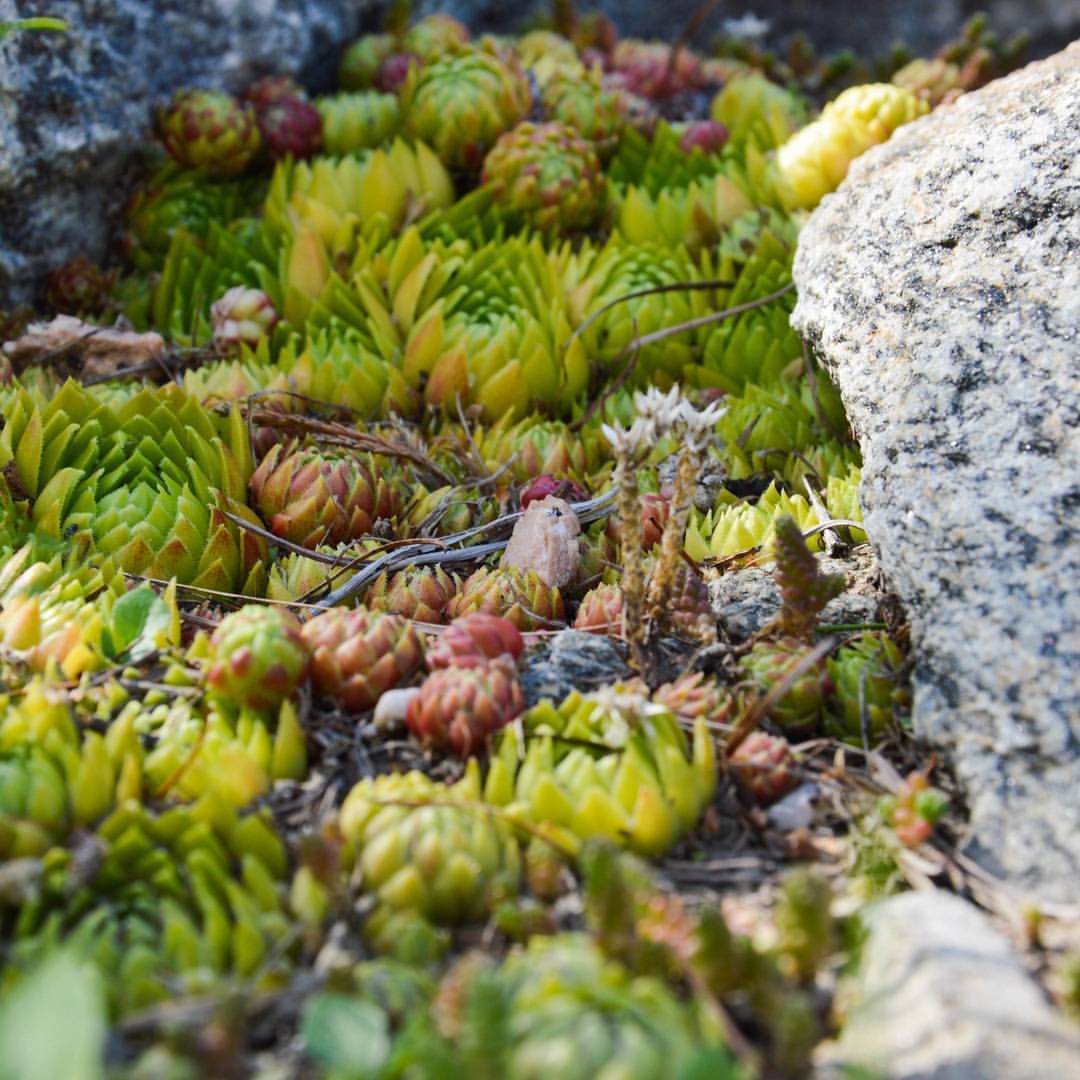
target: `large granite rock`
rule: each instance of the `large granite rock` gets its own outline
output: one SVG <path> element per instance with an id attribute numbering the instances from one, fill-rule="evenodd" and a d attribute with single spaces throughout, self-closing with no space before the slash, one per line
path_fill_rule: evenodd
<path id="1" fill-rule="evenodd" d="M 794 273 L 800 296 L 793 322 L 817 348 L 838 382 L 865 455 L 862 497 L 867 526 L 883 568 L 911 614 L 916 659 L 914 721 L 918 733 L 948 752 L 970 800 L 973 853 L 989 868 L 1046 898 L 1074 900 L 1080 873 L 1080 372 L 1080 43 L 900 130 L 888 143 L 860 157 L 838 192 L 826 198 L 802 232 Z"/>
<path id="2" fill-rule="evenodd" d="M 1053 1080 L 1080 1075 L 1080 1032 L 1055 1012 L 1013 953 L 1009 941 L 971 904 L 943 891 L 902 894 L 873 906 L 864 916 L 867 933 L 857 977 L 843 996 L 851 1002 L 839 1043 L 822 1055 L 818 1075 L 825 1077 L 875 1076 L 903 1080 Z"/>
<path id="3" fill-rule="evenodd" d="M 341 45 L 359 30 L 362 14 L 378 7 L 376 0 L 75 0 L 0 0 L 0 21 L 45 14 L 66 19 L 72 27 L 65 33 L 18 32 L 0 43 L 0 293 L 0 305 L 30 298 L 43 272 L 82 251 L 96 258 L 104 253 L 109 232 L 109 213 L 126 190 L 123 181 L 150 120 L 150 109 L 181 86 L 237 89 L 265 73 L 297 74 L 312 84 L 332 85 Z"/>

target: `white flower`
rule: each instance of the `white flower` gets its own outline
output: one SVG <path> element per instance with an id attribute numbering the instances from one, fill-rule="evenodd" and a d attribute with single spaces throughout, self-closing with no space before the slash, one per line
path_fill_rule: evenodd
<path id="1" fill-rule="evenodd" d="M 764 38 L 771 29 L 771 21 L 748 12 L 737 18 L 730 18 L 723 21 L 722 28 L 725 35 L 744 41 L 754 41 Z"/>
<path id="2" fill-rule="evenodd" d="M 726 411 L 726 406 L 721 402 L 714 402 L 702 409 L 696 409 L 689 400 L 683 399 L 680 411 L 680 419 L 687 443 L 695 450 L 700 450 L 706 447 L 717 423 Z"/>
<path id="3" fill-rule="evenodd" d="M 656 436 L 655 425 L 652 420 L 646 417 L 638 416 L 628 429 L 619 424 L 601 426 L 601 431 L 612 447 L 618 457 L 635 457 L 643 452 L 647 452 L 655 441 Z"/>
<path id="4" fill-rule="evenodd" d="M 658 434 L 664 434 L 672 428 L 678 416 L 682 394 L 677 384 L 665 394 L 655 387 L 650 387 L 647 391 L 634 393 L 634 404 L 639 417 L 648 419 L 653 423 Z"/>

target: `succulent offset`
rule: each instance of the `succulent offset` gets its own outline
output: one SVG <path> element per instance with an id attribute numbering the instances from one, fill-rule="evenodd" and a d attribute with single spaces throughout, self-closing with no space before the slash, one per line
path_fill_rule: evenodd
<path id="1" fill-rule="evenodd" d="M 520 632 L 512 621 L 484 611 L 475 611 L 456 617 L 427 650 L 426 661 L 429 669 L 481 667 L 500 656 L 508 656 L 514 660 L 519 658 L 524 648 L 524 643 Z"/>
<path id="2" fill-rule="evenodd" d="M 194 90 L 177 92 L 159 117 L 159 126 L 165 146 L 176 161 L 185 167 L 202 167 L 212 174 L 225 177 L 243 172 L 259 149 L 261 141 L 254 109 L 220 92 Z"/>
<path id="3" fill-rule="evenodd" d="M 423 662 L 423 648 L 420 638 L 409 622 L 399 615 L 357 608 L 351 611 L 331 610 L 317 616 L 304 625 L 302 635 L 311 650 L 311 679 L 316 691 L 351 712 L 362 712 L 374 706 L 383 692 L 401 685 L 420 669 Z"/>
<path id="4" fill-rule="evenodd" d="M 224 619 L 211 638 L 211 655 L 206 680 L 215 693 L 232 704 L 259 709 L 274 708 L 294 693 L 307 673 L 309 649 L 296 618 L 286 611 L 262 605 L 248 605 Z"/>
<path id="5" fill-rule="evenodd" d="M 482 181 L 492 186 L 498 201 L 511 211 L 522 215 L 527 223 L 545 233 L 558 229 L 569 231 L 587 227 L 596 219 L 604 192 L 599 162 L 590 143 L 574 134 L 573 129 L 556 121 L 539 125 L 525 122 L 500 137 L 484 160 Z"/>
<path id="6" fill-rule="evenodd" d="M 307 547 L 359 538 L 370 533 L 375 522 L 393 517 L 399 503 L 396 492 L 375 467 L 354 458 L 325 454 L 315 450 L 294 449 L 278 444 L 263 460 L 250 480 L 253 501 L 275 534 Z"/>
<path id="7" fill-rule="evenodd" d="M 551 626 L 562 621 L 565 610 L 562 596 L 558 588 L 546 585 L 534 571 L 523 572 L 508 567 L 491 570 L 479 569 L 463 583 L 461 590 L 449 603 L 446 611 L 452 619 L 474 612 L 483 612 L 504 618 L 523 631 Z"/>
<path id="8" fill-rule="evenodd" d="M 429 62 L 410 71 L 402 91 L 402 107 L 405 129 L 410 135 L 431 144 L 444 160 L 453 167 L 478 169 L 485 155 L 499 136 L 523 119 L 529 108 L 531 95 L 526 77 L 514 61 L 503 56 L 490 44 L 451 46 Z"/>
<path id="9" fill-rule="evenodd" d="M 367 931 L 387 948 L 392 942 L 395 916 L 419 916 L 440 924 L 454 924 L 482 918 L 498 899 L 517 892 L 521 874 L 521 854 L 513 829 L 479 805 L 480 789 L 478 774 L 471 768 L 460 783 L 448 788 L 417 773 L 384 776 L 357 784 L 346 798 L 340 813 L 340 828 L 362 873 L 365 887 L 379 902 L 367 925 Z"/>
<path id="10" fill-rule="evenodd" d="M 524 701 L 513 660 L 502 655 L 483 664 L 466 667 L 437 667 L 424 681 L 417 696 L 410 700 L 405 719 L 410 731 L 423 745 L 436 748 L 448 748 L 463 758 L 483 747 L 489 736 L 503 727 L 524 710 Z"/>
<path id="11" fill-rule="evenodd" d="M 668 709 L 651 704 L 637 688 L 615 689 L 585 697 L 573 691 L 557 708 L 549 701 L 542 702 L 523 717 L 521 735 L 510 728 L 502 735 L 486 782 L 485 795 L 496 804 L 516 807 L 545 832 L 568 843 L 600 836 L 645 855 L 660 855 L 696 824 L 713 794 L 717 782 L 714 750 L 703 721 L 698 719 L 689 740 Z"/>

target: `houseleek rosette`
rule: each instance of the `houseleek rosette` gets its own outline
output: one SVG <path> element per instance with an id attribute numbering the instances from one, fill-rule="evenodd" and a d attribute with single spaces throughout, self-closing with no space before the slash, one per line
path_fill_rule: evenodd
<path id="1" fill-rule="evenodd" d="M 261 584 L 265 544 L 227 517 L 227 513 L 258 523 L 244 503 L 249 457 L 245 431 L 237 413 L 232 417 L 227 438 L 223 438 L 210 415 L 194 399 L 174 385 L 140 391 L 115 408 L 102 403 L 77 384 L 69 381 L 48 403 L 26 392 L 15 397 L 4 411 L 5 426 L 0 441 L 0 463 L 12 465 L 31 504 L 34 523 L 42 534 L 59 540 L 85 533 L 96 551 L 111 558 L 124 572 L 221 591 L 256 591 Z"/>

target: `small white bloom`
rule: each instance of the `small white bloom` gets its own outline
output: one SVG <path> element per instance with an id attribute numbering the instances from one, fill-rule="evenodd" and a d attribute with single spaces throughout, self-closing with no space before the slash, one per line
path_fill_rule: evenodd
<path id="1" fill-rule="evenodd" d="M 771 29 L 771 21 L 748 12 L 737 18 L 730 18 L 723 21 L 722 28 L 725 35 L 739 40 L 752 42 L 764 38 Z"/>

